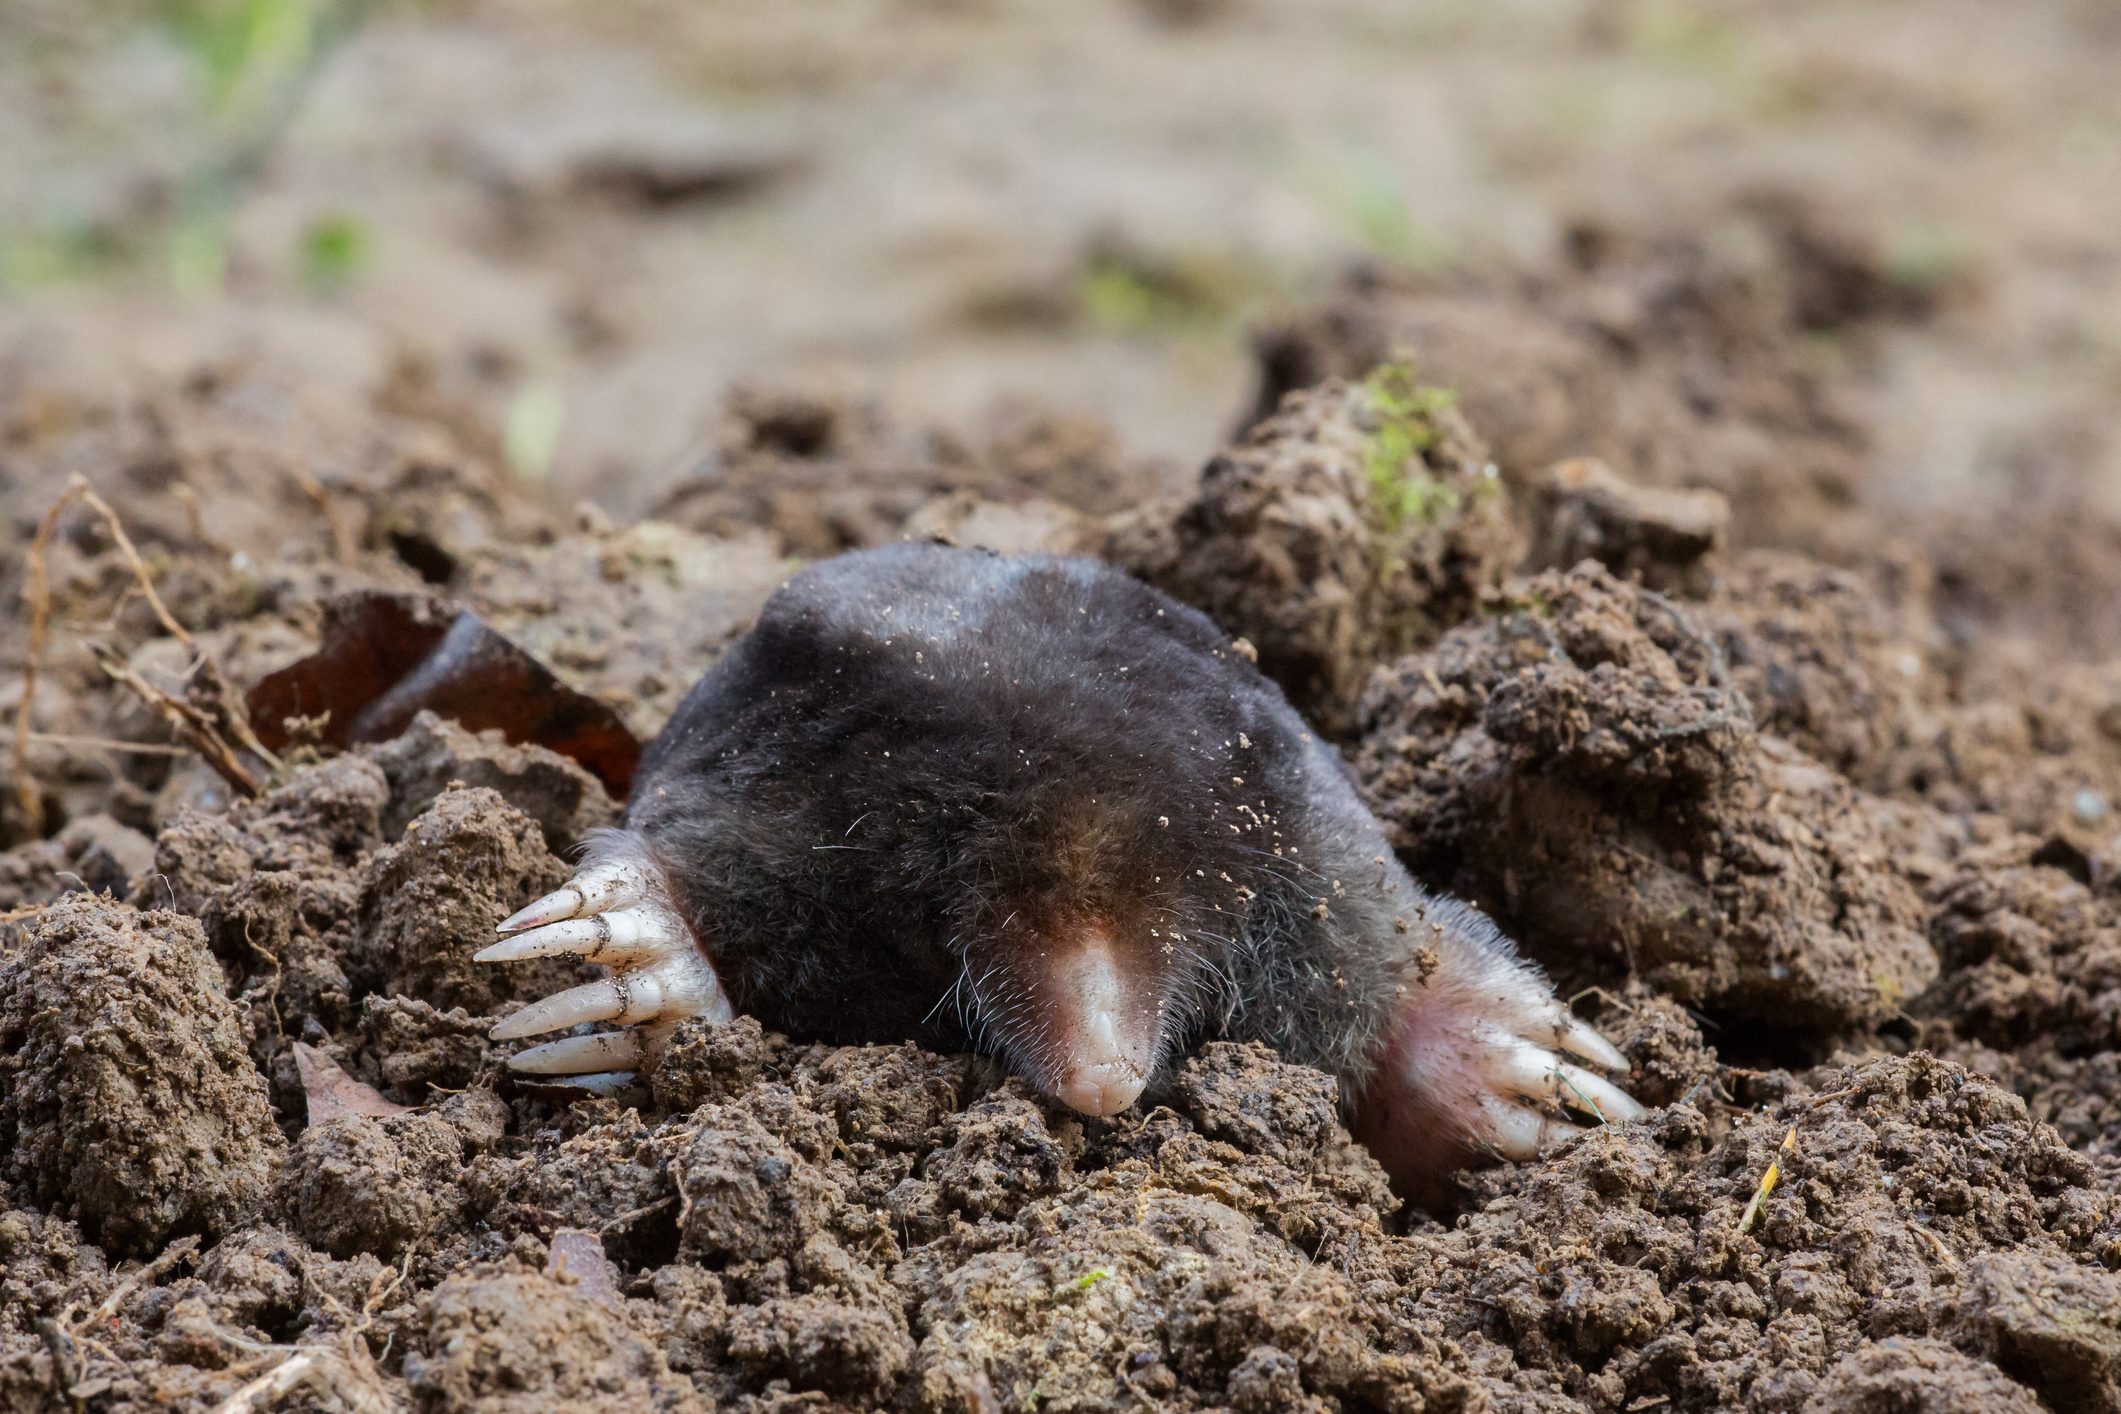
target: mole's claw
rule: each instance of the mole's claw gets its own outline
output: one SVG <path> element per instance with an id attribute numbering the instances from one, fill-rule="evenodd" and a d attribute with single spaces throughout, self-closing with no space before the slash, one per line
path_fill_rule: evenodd
<path id="1" fill-rule="evenodd" d="M 718 1023 L 730 1020 L 734 1014 L 712 965 L 695 951 L 568 990 L 525 1007 L 500 1021 L 488 1034 L 495 1040 L 510 1040 L 557 1031 L 585 1022 L 612 1021 L 625 1023 L 674 1020 L 701 1014 Z"/>
<path id="2" fill-rule="evenodd" d="M 1644 1109 L 1621 1089 L 1600 1077 L 1560 1059 L 1532 1042 L 1514 1038 L 1499 1040 L 1499 1044 L 1483 1061 L 1485 1072 L 1494 1088 L 1593 1115 L 1603 1124 L 1640 1118 Z"/>
<path id="3" fill-rule="evenodd" d="M 1564 1050 L 1608 1070 L 1625 1073 L 1631 1068 L 1625 1055 L 1589 1023 L 1575 1017 L 1557 1003 L 1559 1017 L 1557 1024 L 1557 1044 Z"/>
<path id="4" fill-rule="evenodd" d="M 632 1002 L 629 989 L 608 978 L 570 989 L 530 1004 L 506 1017 L 489 1031 L 493 1040 L 513 1040 L 564 1029 L 582 1023 L 623 1019 Z"/>
<path id="5" fill-rule="evenodd" d="M 497 962 L 559 956 L 578 956 L 585 960 L 618 964 L 639 959 L 674 956 L 693 950 L 693 942 L 685 925 L 665 908 L 637 905 L 587 917 L 566 919 L 518 932 L 477 952 L 474 961 Z"/>
<path id="6" fill-rule="evenodd" d="M 566 1076 L 635 1068 L 646 1058 L 649 1046 L 640 1029 L 629 1028 L 625 1030 L 567 1037 L 530 1048 L 510 1058 L 510 1067 L 516 1071 L 542 1075 Z"/>
<path id="7" fill-rule="evenodd" d="M 583 1090 L 592 1095 L 609 1097 L 621 1095 L 638 1083 L 638 1077 L 633 1071 L 612 1071 L 577 1075 L 556 1075 L 544 1078 L 547 1083 Z"/>
<path id="8" fill-rule="evenodd" d="M 1528 1160 L 1565 1139 L 1582 1132 L 1577 1126 L 1494 1095 L 1484 1095 L 1478 1103 L 1484 1121 L 1486 1146 L 1502 1157 L 1514 1161 Z"/>
<path id="9" fill-rule="evenodd" d="M 523 908 L 497 925 L 497 932 L 509 933 L 629 906 L 649 892 L 647 872 L 633 859 L 616 859 L 585 869 L 566 885 Z"/>

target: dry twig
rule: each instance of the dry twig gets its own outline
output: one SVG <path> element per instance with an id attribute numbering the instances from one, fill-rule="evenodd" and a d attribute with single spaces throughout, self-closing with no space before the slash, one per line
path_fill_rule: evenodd
<path id="1" fill-rule="evenodd" d="M 45 823 L 43 799 L 28 762 L 33 694 L 49 631 L 50 594 L 46 555 L 61 516 L 86 483 L 76 479 L 45 514 L 26 554 L 23 594 L 29 621 L 29 640 L 15 716 L 15 732 L 12 753 L 12 775 L 18 802 L 31 836 L 42 836 Z"/>
<path id="2" fill-rule="evenodd" d="M 16 715 L 11 761 L 17 799 L 33 834 L 41 834 L 45 824 L 42 797 L 28 763 L 28 746 L 41 739 L 66 741 L 33 731 L 31 717 L 36 679 L 48 641 L 51 604 L 47 553 L 63 512 L 77 501 L 91 509 L 103 523 L 158 624 L 192 654 L 190 700 L 180 701 L 116 662 L 114 655 L 99 649 L 98 661 L 105 673 L 131 689 L 170 724 L 175 732 L 234 788 L 251 797 L 259 793 L 258 781 L 224 737 L 223 726 L 241 747 L 275 770 L 280 761 L 254 736 L 239 696 L 231 692 L 216 666 L 170 610 L 154 586 L 153 575 L 114 508 L 77 474 L 42 520 L 26 556 L 24 594 L 30 621 L 30 639 Z M 97 746 L 121 745 L 91 739 Z"/>
<path id="3" fill-rule="evenodd" d="M 192 754 L 188 748 L 172 744 L 153 742 L 135 742 L 90 735 L 46 732 L 29 733 L 29 739 L 32 744 L 76 747 L 88 750 L 103 750 L 126 754 L 170 756 L 187 756 Z M 15 737 L 10 730 L 6 735 L 11 742 Z"/>
<path id="4" fill-rule="evenodd" d="M 390 1414 L 394 1404 L 381 1385 L 365 1352 L 356 1350 L 351 1339 L 346 1350 L 322 1343 L 295 1347 L 269 1347 L 265 1349 L 288 1352 L 286 1358 L 233 1393 L 215 1408 L 214 1414 L 244 1414 L 269 1407 L 274 1401 L 299 1389 L 310 1389 L 357 1414 Z"/>
<path id="5" fill-rule="evenodd" d="M 113 681 L 128 688 L 163 719 L 177 735 L 234 789 L 247 798 L 261 794 L 260 782 L 220 732 L 211 716 L 192 704 L 175 697 L 151 683 L 118 658 L 107 646 L 96 646 L 97 666 Z"/>

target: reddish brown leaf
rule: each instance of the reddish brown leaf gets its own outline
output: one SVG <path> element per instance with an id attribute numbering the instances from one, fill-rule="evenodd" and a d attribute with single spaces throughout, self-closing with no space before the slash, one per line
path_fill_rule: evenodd
<path id="1" fill-rule="evenodd" d="M 420 594 L 354 591 L 327 602 L 319 651 L 261 680 L 250 692 L 247 706 L 260 738 L 272 750 L 288 743 L 287 719 L 327 716 L 321 740 L 334 747 L 391 739 L 423 708 L 454 719 L 471 730 L 499 729 L 510 742 L 541 745 L 578 761 L 619 797 L 626 795 L 639 759 L 641 743 L 608 706 L 566 685 L 531 655 L 473 614 Z"/>
<path id="2" fill-rule="evenodd" d="M 303 1043 L 294 1043 L 293 1048 L 299 1075 L 307 1099 L 308 1120 L 312 1125 L 351 1117 L 383 1118 L 411 1112 L 410 1108 L 390 1102 L 371 1086 L 355 1079 L 326 1054 Z"/>
<path id="3" fill-rule="evenodd" d="M 547 1275 L 564 1276 L 574 1281 L 580 1294 L 607 1306 L 618 1304 L 617 1271 L 606 1255 L 600 1237 L 595 1231 L 560 1227 L 552 1236 L 546 1270 Z"/>

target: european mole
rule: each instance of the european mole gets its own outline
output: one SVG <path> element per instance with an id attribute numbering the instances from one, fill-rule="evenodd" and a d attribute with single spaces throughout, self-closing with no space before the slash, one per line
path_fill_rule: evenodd
<path id="1" fill-rule="evenodd" d="M 617 1021 L 628 1029 L 567 1036 L 514 1056 L 513 1067 L 607 1089 L 625 1083 L 682 1017 L 748 1014 L 795 1037 L 838 1043 L 898 1041 L 999 1053 L 1046 1094 L 1090 1116 L 1120 1113 L 1187 1048 L 1212 1038 L 1257 1040 L 1339 1077 L 1353 1129 L 1404 1187 L 1421 1191 L 1478 1156 L 1526 1157 L 1588 1120 L 1632 1119 L 1641 1108 L 1615 1085 L 1555 1053 L 1621 1071 L 1625 1058 L 1567 1009 L 1483 914 L 1420 888 L 1396 860 L 1343 764 L 1230 639 L 1203 615 L 1096 561 L 906 544 L 848 554 L 805 568 L 770 598 L 755 627 L 706 672 L 644 755 L 622 827 L 598 836 L 573 882 L 507 919 L 481 961 L 574 955 L 610 965 L 610 975 L 519 1010 L 492 1031 L 504 1040 Z"/>

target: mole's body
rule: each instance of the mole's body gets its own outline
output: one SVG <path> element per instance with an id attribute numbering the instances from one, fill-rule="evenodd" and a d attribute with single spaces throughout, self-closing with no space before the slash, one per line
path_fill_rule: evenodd
<path id="1" fill-rule="evenodd" d="M 757 624 L 692 690 L 644 757 L 622 829 L 601 837 L 575 883 L 508 920 L 486 959 L 575 953 L 613 965 L 613 975 L 510 1016 L 495 1035 L 528 1036 L 600 1021 L 642 1023 L 628 1030 L 567 1037 L 516 1057 L 518 1068 L 606 1079 L 641 1062 L 678 1018 L 747 1012 L 797 1037 L 839 1042 L 905 1041 L 1002 1053 L 1045 1092 L 1088 1114 L 1124 1110 L 1161 1068 L 1205 1038 L 1256 1039 L 1341 1077 L 1356 1129 L 1402 1181 L 1420 1184 L 1485 1151 L 1523 1157 L 1570 1128 L 1560 1108 L 1616 1119 L 1639 1112 L 1619 1089 L 1552 1054 L 1558 1048 L 1610 1067 L 1622 1058 L 1567 1011 L 1481 914 L 1421 890 L 1396 861 L 1333 751 L 1310 734 L 1282 696 L 1205 617 L 1095 562 L 905 545 L 843 556 L 803 571 L 770 600 Z"/>

